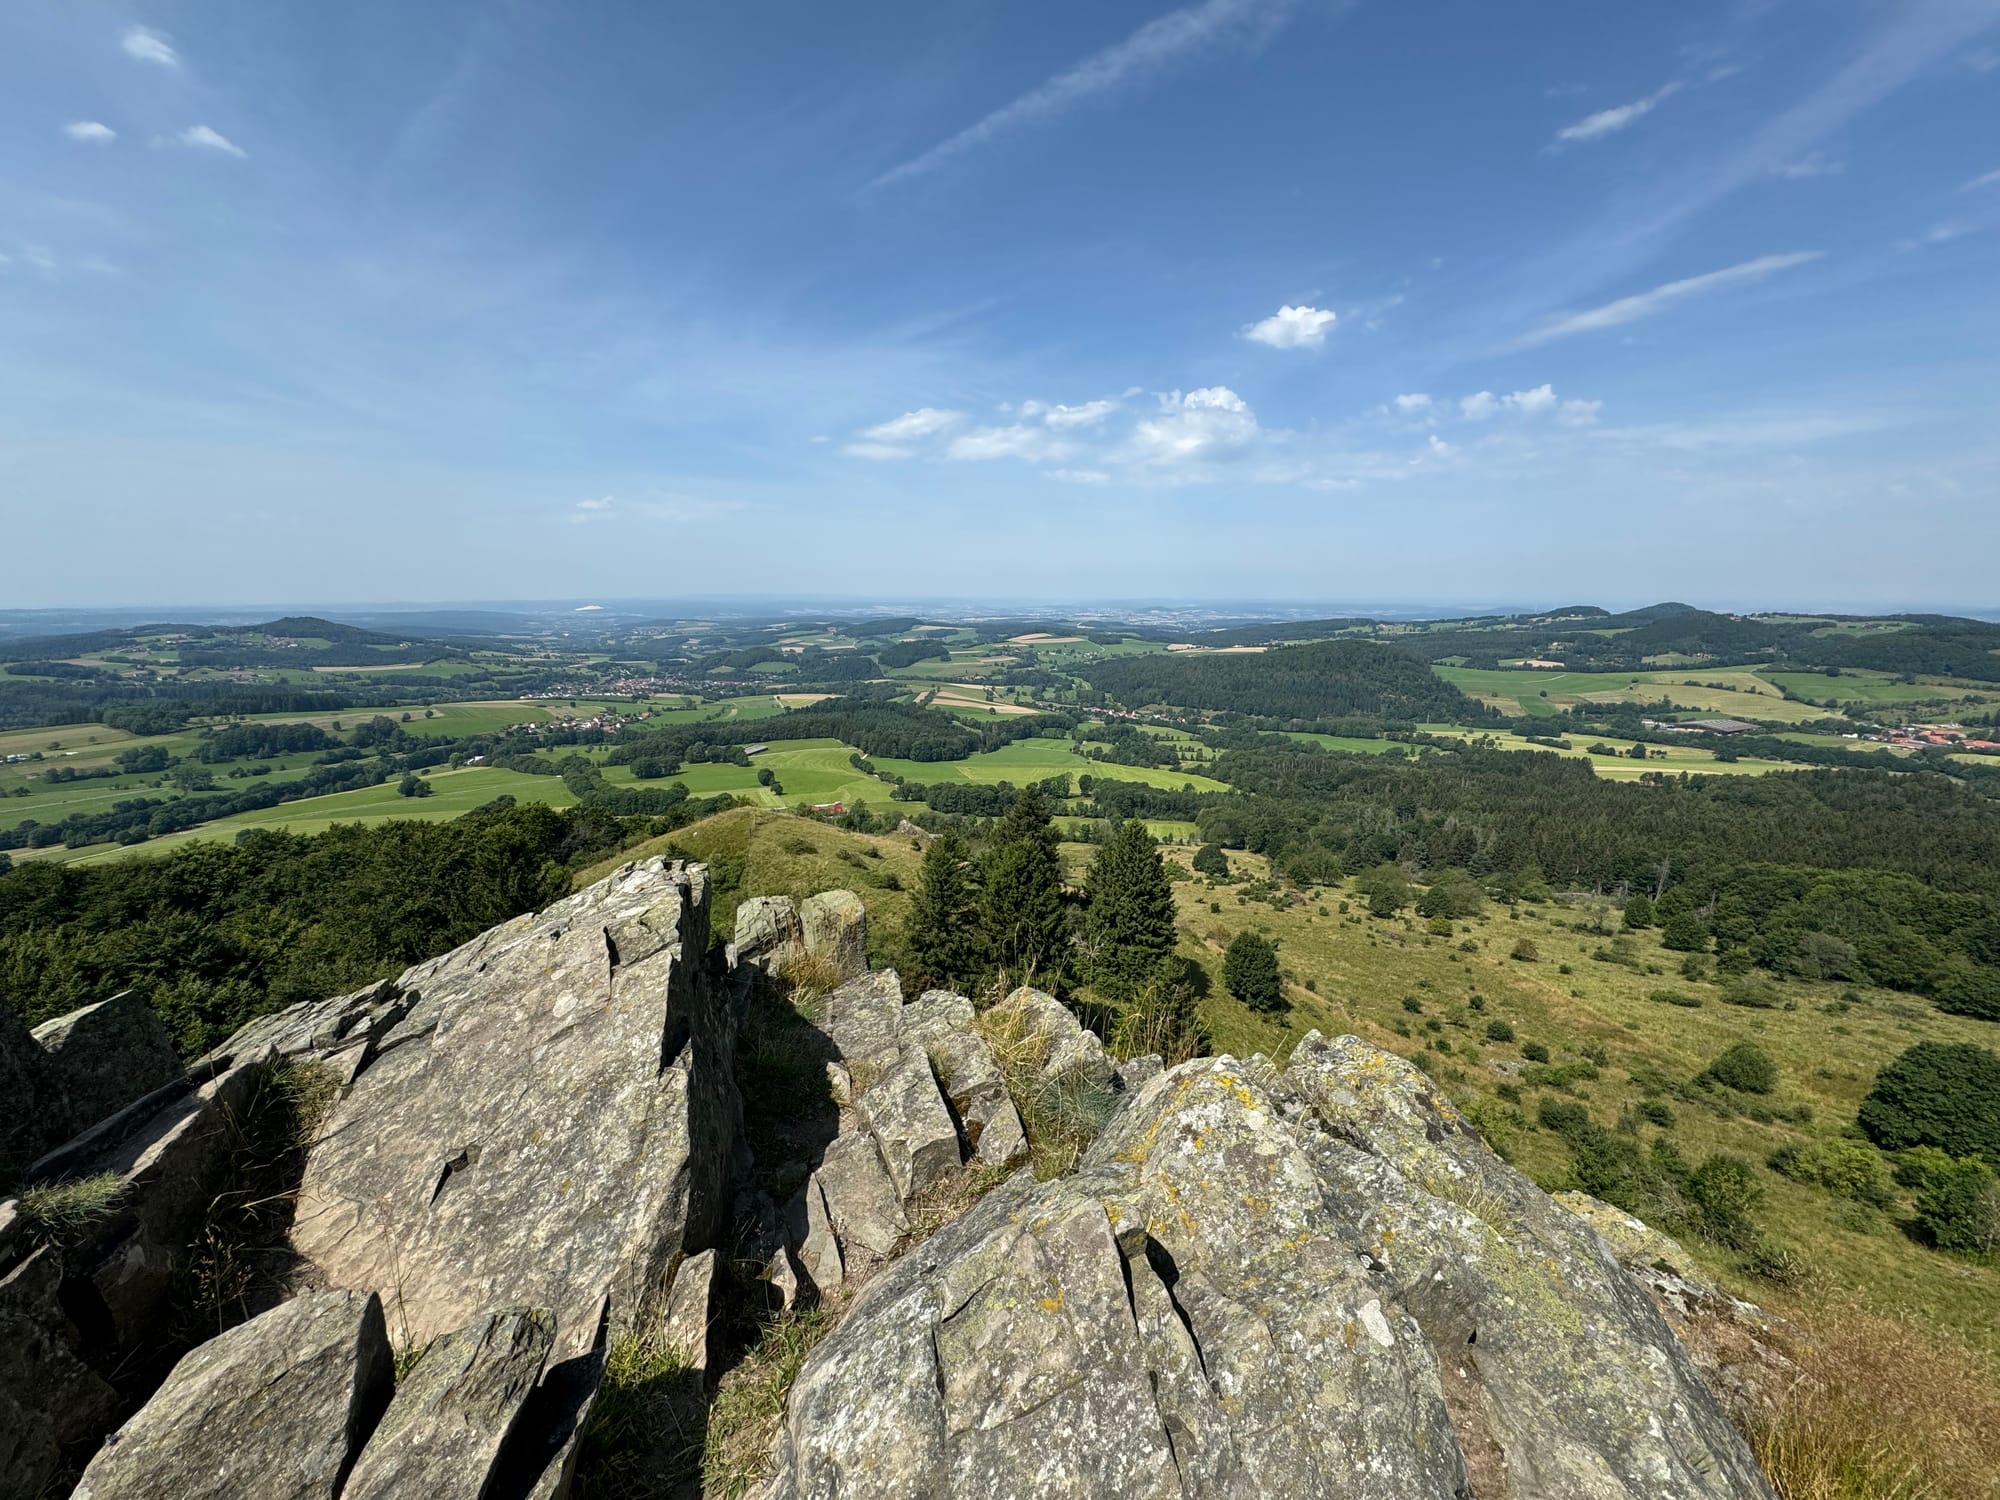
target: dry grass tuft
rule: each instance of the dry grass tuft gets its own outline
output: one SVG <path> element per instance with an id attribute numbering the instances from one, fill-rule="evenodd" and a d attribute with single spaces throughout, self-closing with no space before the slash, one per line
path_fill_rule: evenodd
<path id="1" fill-rule="evenodd" d="M 1789 1353 L 1801 1374 L 1749 1433 L 1760 1461 L 1783 1500 L 1993 1500 L 2000 1495 L 2000 1398 L 1990 1366 L 1966 1350 L 1943 1346 L 1936 1337 L 1906 1322 L 1856 1311 L 1843 1311 L 1810 1328 Z"/>
<path id="2" fill-rule="evenodd" d="M 1023 1008 L 1002 1003 L 980 1014 L 973 1025 L 994 1055 L 1028 1136 L 1031 1166 L 1037 1179 L 1046 1181 L 1071 1171 L 1117 1107 L 1117 1094 L 1073 1068 L 1049 1079 L 1043 1072 L 1052 1043 Z"/>
<path id="3" fill-rule="evenodd" d="M 898 1252 L 903 1253 L 926 1240 L 965 1214 L 995 1187 L 1012 1175 L 1012 1169 L 1003 1165 L 968 1165 L 942 1177 L 914 1197 L 906 1209 L 909 1228 L 907 1239 Z"/>

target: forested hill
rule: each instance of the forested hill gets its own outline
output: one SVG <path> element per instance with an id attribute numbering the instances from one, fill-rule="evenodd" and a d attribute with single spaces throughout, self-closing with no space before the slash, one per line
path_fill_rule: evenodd
<path id="1" fill-rule="evenodd" d="M 1423 661 L 1397 650 L 1365 641 L 1341 640 L 1278 648 L 1260 653 L 1146 655 L 1107 660 L 1080 669 L 1093 686 L 1130 706 L 1161 704 L 1310 721 L 1364 717 L 1411 722 L 1470 722 L 1489 715 L 1486 709 L 1434 675 Z"/>

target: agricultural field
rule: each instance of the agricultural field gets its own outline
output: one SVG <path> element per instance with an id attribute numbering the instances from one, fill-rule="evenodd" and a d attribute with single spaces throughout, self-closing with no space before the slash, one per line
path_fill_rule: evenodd
<path id="1" fill-rule="evenodd" d="M 1580 704 L 1657 703 L 1663 695 L 1677 708 L 1700 714 L 1797 723 L 1826 717 L 1826 711 L 1785 699 L 1777 685 L 1752 671 L 1725 669 L 1674 669 L 1638 673 L 1476 669 L 1439 665 L 1432 671 L 1478 700 L 1511 715 L 1545 715 Z"/>
<path id="2" fill-rule="evenodd" d="M 1566 751 L 1538 744 L 1513 734 L 1436 725 L 1420 727 L 1427 733 L 1464 740 L 1485 739 L 1498 749 L 1549 753 L 1590 761 L 1597 775 L 1608 780 L 1634 781 L 1651 772 L 1732 775 L 1762 775 L 1773 771 L 1805 769 L 1803 763 L 1748 757 L 1731 762 L 1717 761 L 1710 750 L 1696 746 L 1648 744 L 1648 759 L 1641 761 L 1624 756 L 1591 755 L 1585 747 L 1603 737 L 1582 731 L 1564 734 L 1574 748 Z"/>
<path id="3" fill-rule="evenodd" d="M 187 831 L 154 838 L 130 851 L 114 845 L 100 845 L 78 850 L 17 851 L 16 857 L 47 857 L 61 862 L 98 863 L 125 857 L 149 857 L 197 840 L 232 841 L 242 830 L 281 828 L 297 834 L 318 833 L 337 823 L 376 823 L 398 818 L 445 822 L 501 796 L 510 795 L 520 802 L 541 802 L 560 807 L 572 805 L 575 800 L 559 777 L 526 775 L 492 768 L 472 767 L 455 770 L 439 768 L 426 776 L 434 795 L 421 798 L 402 797 L 393 783 L 303 800 L 212 821 Z"/>
<path id="4" fill-rule="evenodd" d="M 1845 670 L 1837 677 L 1822 673 L 1764 672 L 1757 674 L 1775 685 L 1818 703 L 1858 704 L 1871 707 L 1945 700 L 1983 702 L 2000 701 L 2000 691 L 1937 680 L 1904 681 L 1888 674 Z"/>
<path id="5" fill-rule="evenodd" d="M 1064 773 L 1138 782 L 1171 790 L 1190 787 L 1197 791 L 1225 791 L 1226 785 L 1195 773 L 1159 768 L 1099 763 L 1071 753 L 1069 739 L 1034 738 L 1015 742 L 994 751 L 977 754 L 962 761 L 926 762 L 879 758 L 872 761 L 876 768 L 922 784 L 955 781 L 992 784 L 1004 781 L 1022 785 Z"/>

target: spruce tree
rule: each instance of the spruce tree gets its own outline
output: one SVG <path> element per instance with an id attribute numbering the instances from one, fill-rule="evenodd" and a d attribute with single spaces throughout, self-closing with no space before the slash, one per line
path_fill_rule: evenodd
<path id="1" fill-rule="evenodd" d="M 1262 1011 L 1276 1011 L 1284 1007 L 1282 978 L 1275 947 L 1269 940 L 1256 933 L 1242 932 L 1233 939 L 1225 953 L 1224 972 L 1225 983 L 1231 994 L 1250 1008 Z"/>
<path id="2" fill-rule="evenodd" d="M 905 932 L 919 987 L 968 986 L 977 978 L 981 966 L 978 874 L 962 836 L 951 830 L 932 841 L 926 853 Z"/>
<path id="3" fill-rule="evenodd" d="M 1125 999 L 1138 989 L 1175 947 L 1175 901 L 1162 857 L 1143 823 L 1129 819 L 1102 848 L 1084 881 L 1088 906 L 1082 927 L 1087 980 L 1110 998 Z"/>
<path id="4" fill-rule="evenodd" d="M 1017 980 L 1035 976 L 1052 985 L 1060 982 L 1065 958 L 1066 927 L 1057 836 L 1045 801 L 1033 789 L 1023 793 L 996 826 L 984 866 L 980 930 L 988 960 Z"/>

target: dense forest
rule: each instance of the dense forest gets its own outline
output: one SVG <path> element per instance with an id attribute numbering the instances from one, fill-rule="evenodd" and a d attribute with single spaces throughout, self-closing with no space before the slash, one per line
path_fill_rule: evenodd
<path id="1" fill-rule="evenodd" d="M 1362 641 L 1329 641 L 1240 655 L 1164 654 L 1122 657 L 1089 664 L 1079 671 L 1096 688 L 1129 705 L 1160 704 L 1309 722 L 1366 717 L 1399 722 L 1477 722 L 1489 712 L 1432 673 L 1421 659 L 1402 651 Z"/>
<path id="2" fill-rule="evenodd" d="M 572 869 L 655 829 L 652 822 L 623 820 L 597 809 L 513 805 L 478 812 L 448 823 L 396 821 L 370 827 L 343 825 L 309 838 L 260 830 L 231 845 L 196 843 L 163 858 L 99 867 L 29 863 L 0 878 L 0 1002 L 31 1026 L 125 988 L 136 989 L 161 1014 L 185 1055 L 197 1056 L 255 1016 L 294 1002 L 344 993 L 464 941 L 500 922 L 566 894 Z"/>

